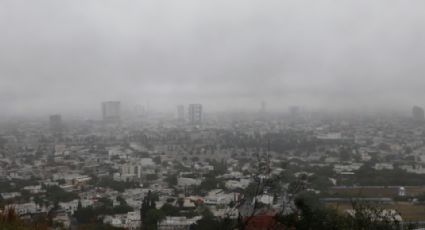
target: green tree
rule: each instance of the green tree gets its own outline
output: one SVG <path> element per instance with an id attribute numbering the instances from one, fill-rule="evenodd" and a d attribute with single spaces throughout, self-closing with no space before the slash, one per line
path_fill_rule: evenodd
<path id="1" fill-rule="evenodd" d="M 155 201 L 156 199 L 150 190 L 148 193 L 144 198 L 142 202 L 140 212 L 142 224 L 142 229 L 147 229 L 149 224 L 153 221 L 148 219 L 148 215 L 149 211 L 154 210 L 156 210 L 156 206 Z M 152 218 L 152 213 L 151 216 Z"/>
<path id="2" fill-rule="evenodd" d="M 295 199 L 296 211 L 293 213 L 285 215 L 277 215 L 275 218 L 278 223 L 290 229 L 305 230 L 385 230 L 395 230 L 400 229 L 401 226 L 396 218 L 396 214 L 385 212 L 381 209 L 373 206 L 357 202 L 353 202 L 353 210 L 352 214 L 340 213 L 336 210 L 322 206 L 315 196 L 311 194 L 303 194 Z"/>
<path id="3" fill-rule="evenodd" d="M 173 187 L 177 185 L 178 181 L 177 175 L 173 174 L 172 175 L 168 175 L 166 179 L 165 180 L 171 188 L 172 187 Z"/>
<path id="4" fill-rule="evenodd" d="M 161 207 L 161 209 L 166 216 L 180 216 L 180 209 L 177 207 L 176 207 L 173 205 L 167 203 L 165 204 Z"/>
<path id="5" fill-rule="evenodd" d="M 157 230 L 158 225 L 165 217 L 166 216 L 162 210 L 154 209 L 150 209 L 146 214 L 146 216 L 144 220 L 143 221 L 143 229 L 146 230 Z"/>

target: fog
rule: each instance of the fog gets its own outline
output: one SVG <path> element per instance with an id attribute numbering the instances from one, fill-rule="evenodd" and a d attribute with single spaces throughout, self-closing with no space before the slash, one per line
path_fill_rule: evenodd
<path id="1" fill-rule="evenodd" d="M 269 110 L 283 110 L 292 104 L 310 108 L 353 109 L 408 109 L 415 104 L 424 105 L 425 87 L 425 26 L 424 1 L 400 1 L 388 0 L 366 1 L 301 1 L 183 0 L 179 1 L 147 0 L 102 0 L 36 1 L 0 0 L 0 105 L 2 115 L 13 115 L 56 113 L 94 113 L 100 111 L 100 102 L 106 100 L 119 100 L 129 107 L 139 104 L 162 110 L 174 110 L 177 104 L 201 103 L 210 111 L 233 109 L 258 109 L 262 100 L 267 101 Z"/>

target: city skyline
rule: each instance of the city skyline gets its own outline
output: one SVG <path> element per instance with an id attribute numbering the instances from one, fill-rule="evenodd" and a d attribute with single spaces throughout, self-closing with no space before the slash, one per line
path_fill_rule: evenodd
<path id="1" fill-rule="evenodd" d="M 141 0 L 35 0 L 0 0 L 0 229 L 17 230 L 72 230 L 95 229 L 138 230 L 330 230 L 425 230 L 425 28 L 425 0 L 400 1 L 378 0 L 374 1 L 236 0 Z"/>
<path id="2" fill-rule="evenodd" d="M 65 1 L 63 5 L 50 0 L 24 3 L 17 1 L 4 1 L 0 6 L 0 26 L 5 36 L 0 37 L 1 59 L 0 78 L 0 103 L 3 115 L 17 115 L 49 113 L 90 113 L 98 102 L 108 100 L 119 100 L 126 104 L 150 104 L 170 108 L 178 104 L 198 101 L 212 110 L 241 109 L 253 109 L 261 99 L 266 101 L 270 109 L 294 105 L 339 110 L 385 109 L 406 110 L 415 104 L 422 105 L 424 61 L 425 47 L 421 39 L 425 31 L 423 24 L 425 17 L 420 11 L 425 3 L 413 0 L 408 3 L 381 1 L 369 3 L 355 1 L 339 2 L 327 1 L 316 3 L 297 1 L 280 2 L 208 1 L 203 4 L 188 0 L 183 4 L 172 2 L 166 4 L 156 1 L 147 1 L 136 3 L 128 1 L 112 2 L 94 1 L 90 4 L 80 5 L 74 1 Z M 109 15 L 117 15 L 117 20 L 113 19 Z M 156 15 L 148 12 L 161 12 Z M 21 20 L 24 15 L 27 20 Z"/>

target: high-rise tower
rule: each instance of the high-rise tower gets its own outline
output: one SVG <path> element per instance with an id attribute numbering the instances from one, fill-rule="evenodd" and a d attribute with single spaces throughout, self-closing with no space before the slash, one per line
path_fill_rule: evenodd
<path id="1" fill-rule="evenodd" d="M 202 105 L 200 104 L 190 104 L 188 110 L 188 119 L 190 124 L 195 125 L 201 125 L 203 116 L 202 113 Z"/>

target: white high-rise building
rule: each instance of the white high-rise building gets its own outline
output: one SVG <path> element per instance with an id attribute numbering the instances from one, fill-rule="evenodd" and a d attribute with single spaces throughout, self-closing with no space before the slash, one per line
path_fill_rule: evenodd
<path id="1" fill-rule="evenodd" d="M 195 125 L 199 125 L 201 124 L 203 119 L 202 110 L 202 105 L 200 104 L 190 104 L 188 110 L 188 119 L 190 123 L 191 124 Z"/>

